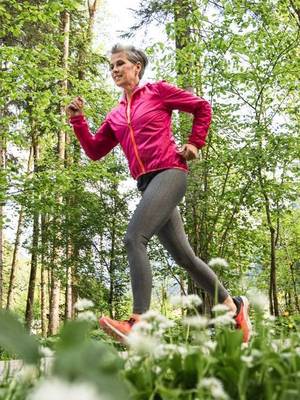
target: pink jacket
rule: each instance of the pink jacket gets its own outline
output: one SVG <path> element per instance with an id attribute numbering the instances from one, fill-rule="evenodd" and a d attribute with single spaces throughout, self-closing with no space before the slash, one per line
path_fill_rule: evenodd
<path id="1" fill-rule="evenodd" d="M 162 169 L 175 168 L 187 170 L 187 164 L 184 158 L 180 155 L 173 136 L 171 126 L 171 118 L 172 110 L 178 110 L 194 114 L 192 131 L 187 142 L 199 148 L 205 145 L 205 141 L 211 120 L 211 108 L 209 103 L 203 99 L 163 81 L 155 83 L 149 83 L 135 89 L 131 98 L 129 106 L 129 111 L 127 115 L 127 102 L 125 98 L 120 101 L 119 105 L 110 112 L 96 133 L 93 136 L 83 115 L 72 117 L 70 121 L 77 137 L 86 153 L 91 159 L 97 160 L 103 157 L 119 143 L 122 147 L 128 161 L 131 174 L 134 179 L 146 173 Z"/>

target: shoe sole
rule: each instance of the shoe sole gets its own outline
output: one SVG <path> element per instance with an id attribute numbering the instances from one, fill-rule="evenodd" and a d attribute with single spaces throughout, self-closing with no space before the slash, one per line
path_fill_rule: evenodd
<path id="1" fill-rule="evenodd" d="M 248 343 L 249 342 L 252 335 L 252 325 L 249 316 L 249 312 L 250 306 L 248 298 L 245 296 L 240 296 L 240 297 L 242 300 L 244 305 L 243 310 L 243 317 L 247 324 L 249 332 L 249 336 L 247 342 L 245 343 Z"/>
<path id="2" fill-rule="evenodd" d="M 126 343 L 127 339 L 127 336 L 125 335 L 112 325 L 106 320 L 104 319 L 101 324 L 99 322 L 100 327 L 108 334 L 117 340 L 122 343 Z"/>

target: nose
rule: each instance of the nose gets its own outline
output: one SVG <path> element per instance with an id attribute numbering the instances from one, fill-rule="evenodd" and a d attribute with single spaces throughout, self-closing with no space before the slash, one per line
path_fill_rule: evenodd
<path id="1" fill-rule="evenodd" d="M 115 65 L 112 70 L 112 73 L 117 72 L 118 72 L 118 68 L 117 65 Z"/>

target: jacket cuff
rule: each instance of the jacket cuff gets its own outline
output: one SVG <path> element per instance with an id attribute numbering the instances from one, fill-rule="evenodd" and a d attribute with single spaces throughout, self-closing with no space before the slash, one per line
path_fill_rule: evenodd
<path id="1" fill-rule="evenodd" d="M 206 142 L 204 141 L 200 141 L 196 143 L 190 140 L 188 140 L 188 144 L 192 144 L 194 146 L 199 150 L 200 149 L 206 145 Z"/>
<path id="2" fill-rule="evenodd" d="M 75 124 L 73 123 L 84 121 L 84 116 L 83 114 L 79 114 L 81 115 L 74 116 L 69 119 L 69 121 L 71 124 Z"/>

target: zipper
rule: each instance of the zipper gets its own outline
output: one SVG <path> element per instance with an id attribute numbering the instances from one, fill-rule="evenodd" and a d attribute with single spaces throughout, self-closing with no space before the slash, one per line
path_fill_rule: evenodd
<path id="1" fill-rule="evenodd" d="M 143 163 L 139 155 L 137 145 L 135 140 L 133 128 L 131 122 L 130 115 L 131 101 L 132 97 L 129 102 L 126 106 L 126 111 L 127 121 L 130 132 L 130 136 L 133 146 L 135 155 L 137 159 L 141 169 L 143 173 L 145 172 L 145 168 Z"/>

